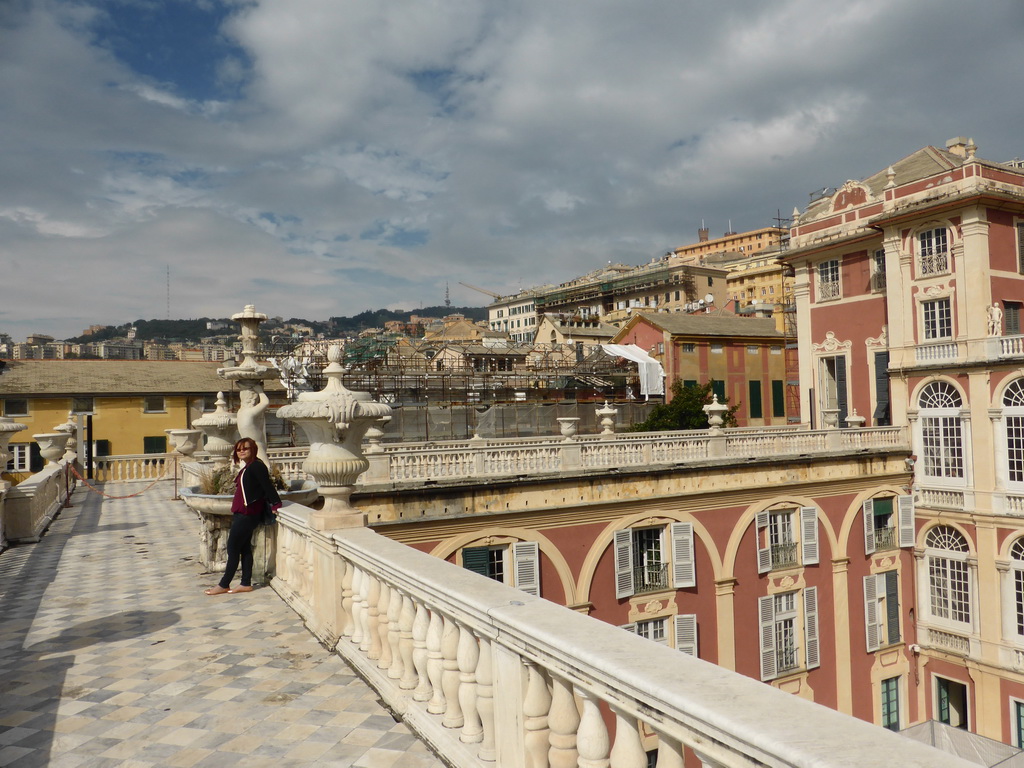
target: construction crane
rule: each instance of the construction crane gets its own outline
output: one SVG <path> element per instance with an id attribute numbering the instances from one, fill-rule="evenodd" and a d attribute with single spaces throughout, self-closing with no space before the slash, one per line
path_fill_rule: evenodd
<path id="1" fill-rule="evenodd" d="M 475 290 L 479 292 L 490 296 L 497 300 L 504 298 L 500 294 L 460 281 L 459 280 L 459 284 L 460 284 L 468 288 Z"/>

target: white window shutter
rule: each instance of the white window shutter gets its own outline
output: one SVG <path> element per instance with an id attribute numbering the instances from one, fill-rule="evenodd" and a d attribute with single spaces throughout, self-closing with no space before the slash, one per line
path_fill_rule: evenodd
<path id="1" fill-rule="evenodd" d="M 683 614 L 674 617 L 675 641 L 675 647 L 680 651 L 696 657 L 698 656 L 697 635 L 697 619 L 696 614 Z"/>
<path id="2" fill-rule="evenodd" d="M 899 537 L 900 547 L 913 547 L 915 543 L 915 524 L 914 499 L 912 495 L 902 495 L 898 497 L 898 513 Z"/>
<path id="3" fill-rule="evenodd" d="M 801 527 L 802 565 L 818 564 L 819 560 L 818 547 L 817 507 L 802 507 L 800 511 Z"/>
<path id="4" fill-rule="evenodd" d="M 873 554 L 876 550 L 874 531 L 874 526 L 873 499 L 867 499 L 862 504 L 865 544 L 865 554 Z"/>
<path id="5" fill-rule="evenodd" d="M 817 587 L 806 587 L 803 593 L 804 605 L 804 623 L 806 655 L 806 669 L 810 670 L 820 666 L 818 627 Z"/>
<path id="6" fill-rule="evenodd" d="M 539 573 L 539 546 L 537 542 L 513 542 L 512 551 L 514 564 L 513 571 L 515 587 L 531 595 L 540 596 Z"/>
<path id="7" fill-rule="evenodd" d="M 879 646 L 878 608 L 877 589 L 877 579 L 875 575 L 864 576 L 863 583 L 865 614 L 866 651 L 871 652 L 878 650 Z"/>
<path id="8" fill-rule="evenodd" d="M 760 630 L 760 651 L 761 681 L 771 680 L 776 677 L 775 625 L 774 616 L 774 600 L 772 596 L 758 598 L 758 603 Z"/>
<path id="9" fill-rule="evenodd" d="M 671 523 L 670 530 L 672 545 L 673 571 L 673 588 L 681 588 L 694 587 L 696 583 L 695 576 L 693 529 L 692 523 L 686 522 Z"/>
<path id="10" fill-rule="evenodd" d="M 632 596 L 635 590 L 634 583 L 632 541 L 632 531 L 628 529 L 614 531 L 614 538 L 615 573 L 616 599 Z"/>
<path id="11" fill-rule="evenodd" d="M 771 551 L 766 531 L 769 525 L 769 513 L 766 511 L 757 512 L 756 521 L 756 539 L 758 574 L 768 573 L 772 569 L 771 556 Z"/>

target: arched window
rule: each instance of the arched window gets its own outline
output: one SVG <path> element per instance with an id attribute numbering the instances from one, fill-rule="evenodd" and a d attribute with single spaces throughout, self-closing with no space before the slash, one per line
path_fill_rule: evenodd
<path id="1" fill-rule="evenodd" d="M 932 618 L 960 624 L 971 624 L 971 610 L 969 566 L 967 561 L 969 546 L 962 534 L 950 526 L 938 525 L 931 529 L 926 536 L 926 551 L 929 585 L 929 613 Z"/>
<path id="2" fill-rule="evenodd" d="M 947 382 L 937 381 L 929 384 L 922 390 L 918 401 L 921 412 L 922 458 L 924 476 L 934 478 L 964 478 L 963 436 L 960 413 L 962 399 L 957 389 Z"/>
<path id="3" fill-rule="evenodd" d="M 949 244 L 948 230 L 944 227 L 923 231 L 918 234 L 918 261 L 920 275 L 925 276 L 948 273 L 950 269 Z"/>
<path id="4" fill-rule="evenodd" d="M 1018 637 L 1024 637 L 1024 537 L 1016 540 L 1010 548 L 1010 557 L 1012 561 L 1012 572 L 1015 601 L 1015 624 Z"/>
<path id="5" fill-rule="evenodd" d="M 1002 403 L 1004 411 L 1008 479 L 1012 482 L 1024 482 L 1024 379 L 1017 379 L 1010 383 L 1004 392 Z"/>

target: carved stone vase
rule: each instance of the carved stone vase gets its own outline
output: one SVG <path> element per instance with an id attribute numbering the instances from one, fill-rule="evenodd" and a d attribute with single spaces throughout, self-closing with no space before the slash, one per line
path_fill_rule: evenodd
<path id="1" fill-rule="evenodd" d="M 391 415 L 391 407 L 373 401 L 368 393 L 350 392 L 341 382 L 344 370 L 340 362 L 342 356 L 341 347 L 333 346 L 328 351 L 329 364 L 323 372 L 327 380 L 324 389 L 318 392 L 301 393 L 294 403 L 281 407 L 277 412 L 278 417 L 294 422 L 303 430 L 310 444 L 310 450 L 302 466 L 303 471 L 314 478 L 324 499 L 323 508 L 314 512 L 309 519 L 310 526 L 317 530 L 363 526 L 365 522 L 365 513 L 361 513 L 350 504 L 350 497 L 357 478 L 370 464 L 360 449 L 362 440 L 370 426 Z"/>

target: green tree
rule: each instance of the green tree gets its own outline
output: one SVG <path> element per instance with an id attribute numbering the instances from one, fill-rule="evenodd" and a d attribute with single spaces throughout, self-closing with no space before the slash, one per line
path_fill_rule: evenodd
<path id="1" fill-rule="evenodd" d="M 681 381 L 676 380 L 671 387 L 671 402 L 655 406 L 646 420 L 632 426 L 631 431 L 698 430 L 709 428 L 707 416 L 702 407 L 713 402 L 713 388 L 710 382 L 699 385 L 683 386 Z M 739 406 L 730 406 L 723 416 L 723 427 L 733 427 L 737 425 L 735 414 Z M 728 405 L 728 398 L 723 398 L 719 402 L 724 405 Z"/>

